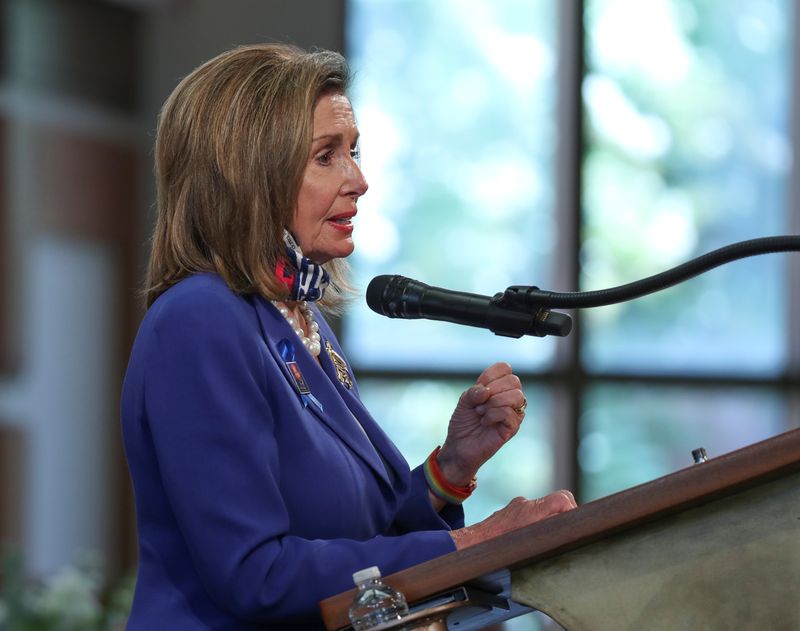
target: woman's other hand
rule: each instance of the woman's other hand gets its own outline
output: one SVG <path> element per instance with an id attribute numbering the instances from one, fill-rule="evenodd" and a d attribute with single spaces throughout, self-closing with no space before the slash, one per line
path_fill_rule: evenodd
<path id="1" fill-rule="evenodd" d="M 524 417 L 527 402 L 521 388 L 521 383 L 509 364 L 501 362 L 488 367 L 478 378 L 475 385 L 463 392 L 450 420 L 446 439 L 437 459 L 442 472 L 448 481 L 457 486 L 467 486 L 482 464 L 494 455 L 500 447 L 516 434 Z"/>
<path id="2" fill-rule="evenodd" d="M 571 492 L 566 490 L 560 490 L 538 499 L 515 498 L 508 505 L 477 524 L 450 532 L 458 551 L 549 517 L 575 508 L 577 505 Z"/>

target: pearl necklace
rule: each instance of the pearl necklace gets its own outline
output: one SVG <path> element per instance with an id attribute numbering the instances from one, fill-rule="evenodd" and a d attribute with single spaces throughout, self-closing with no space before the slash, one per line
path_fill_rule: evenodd
<path id="1" fill-rule="evenodd" d="M 311 335 L 307 337 L 295 317 L 290 314 L 289 308 L 272 299 L 272 303 L 278 310 L 301 340 L 303 345 L 314 357 L 318 357 L 321 351 L 321 339 L 319 333 L 319 327 L 314 318 L 314 313 L 308 306 L 307 301 L 300 301 L 299 304 L 301 311 Z"/>

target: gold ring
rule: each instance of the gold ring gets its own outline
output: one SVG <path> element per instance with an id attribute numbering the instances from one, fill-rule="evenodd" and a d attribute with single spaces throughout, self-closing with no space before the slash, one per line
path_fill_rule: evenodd
<path id="1" fill-rule="evenodd" d="M 514 410 L 517 414 L 521 416 L 524 414 L 527 407 L 527 400 L 524 396 L 523 399 L 523 404 L 516 408 L 514 408 Z"/>

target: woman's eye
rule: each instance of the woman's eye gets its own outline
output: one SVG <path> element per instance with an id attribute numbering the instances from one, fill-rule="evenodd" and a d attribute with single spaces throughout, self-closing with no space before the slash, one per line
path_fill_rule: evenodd
<path id="1" fill-rule="evenodd" d="M 324 166 L 328 166 L 332 163 L 333 153 L 335 153 L 331 150 L 319 155 L 317 158 L 318 163 Z"/>

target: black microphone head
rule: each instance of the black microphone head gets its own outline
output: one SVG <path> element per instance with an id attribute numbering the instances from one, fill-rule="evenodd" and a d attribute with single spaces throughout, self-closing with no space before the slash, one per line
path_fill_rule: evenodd
<path id="1" fill-rule="evenodd" d="M 383 299 L 388 287 L 396 276 L 390 275 L 381 275 L 372 279 L 369 284 L 366 291 L 366 300 L 369 307 L 378 314 L 387 315 L 383 309 Z"/>
<path id="2" fill-rule="evenodd" d="M 423 283 L 398 275 L 382 275 L 374 278 L 367 287 L 366 298 L 368 306 L 377 313 L 392 318 L 416 318 L 423 317 L 418 312 L 418 304 L 420 296 L 429 288 Z"/>

